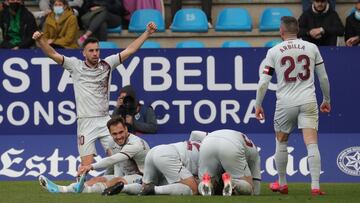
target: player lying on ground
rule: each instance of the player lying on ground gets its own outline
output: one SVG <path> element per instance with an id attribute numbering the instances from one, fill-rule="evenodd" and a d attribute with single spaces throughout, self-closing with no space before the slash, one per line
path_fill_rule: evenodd
<path id="1" fill-rule="evenodd" d="M 128 132 L 124 119 L 120 117 L 109 119 L 107 126 L 114 142 L 113 144 L 112 151 L 113 155 L 105 158 L 94 164 L 84 166 L 80 166 L 78 173 L 81 175 L 79 182 L 64 186 L 57 185 L 45 177 L 40 175 L 39 180 L 41 185 L 50 192 L 55 193 L 62 192 L 60 193 L 73 192 L 79 193 L 83 192 L 87 193 L 96 192 L 102 193 L 106 188 L 115 184 L 116 183 L 121 182 L 125 184 L 141 182 L 145 159 L 146 155 L 150 149 L 146 141 Z M 95 177 L 86 182 L 85 181 L 86 173 L 91 170 L 104 169 L 109 167 L 114 165 L 114 175 L 108 175 L 99 177 Z"/>
<path id="2" fill-rule="evenodd" d="M 206 136 L 207 132 L 197 131 L 192 131 L 189 141 L 181 142 L 165 145 L 160 145 L 151 149 L 147 155 L 145 161 L 145 166 L 142 185 L 138 183 L 125 185 L 121 182 L 105 190 L 103 194 L 108 195 L 112 195 L 127 191 L 128 194 L 153 195 L 195 195 L 198 193 L 197 188 L 197 182 L 196 178 L 198 170 L 198 159 L 201 140 Z"/>
<path id="3" fill-rule="evenodd" d="M 260 195 L 260 189 L 261 174 L 260 169 L 260 157 L 256 147 L 252 141 L 244 134 L 240 132 L 232 130 L 223 129 L 209 133 L 203 141 L 202 144 L 199 156 L 199 177 L 201 181 L 198 187 L 199 193 L 204 196 L 208 196 L 216 194 L 221 194 L 221 188 L 223 196 L 240 195 Z M 222 176 L 222 182 L 219 180 Z"/>

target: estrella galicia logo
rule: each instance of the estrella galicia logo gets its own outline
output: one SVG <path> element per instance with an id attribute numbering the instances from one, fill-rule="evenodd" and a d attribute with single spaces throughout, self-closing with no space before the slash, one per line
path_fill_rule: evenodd
<path id="1" fill-rule="evenodd" d="M 349 175 L 354 176 L 360 176 L 360 146 L 355 146 L 357 147 L 351 147 L 344 150 L 338 155 L 337 160 L 337 164 L 340 170 Z"/>

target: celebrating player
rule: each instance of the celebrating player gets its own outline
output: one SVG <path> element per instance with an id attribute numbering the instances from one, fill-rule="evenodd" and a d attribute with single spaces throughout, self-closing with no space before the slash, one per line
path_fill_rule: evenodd
<path id="1" fill-rule="evenodd" d="M 250 139 L 244 134 L 240 132 L 232 130 L 223 129 L 209 133 L 203 141 L 202 144 L 199 157 L 199 177 L 201 181 L 198 187 L 199 193 L 204 196 L 208 196 L 217 194 L 222 185 L 222 183 L 219 181 L 221 176 L 223 181 L 222 194 L 225 196 L 238 195 L 260 195 L 260 189 L 261 174 L 260 167 L 260 157 L 256 147 Z"/>
<path id="2" fill-rule="evenodd" d="M 150 35 L 155 32 L 158 27 L 152 22 L 147 25 L 147 30 L 124 50 L 117 54 L 109 56 L 104 59 L 100 59 L 100 52 L 98 40 L 91 38 L 87 38 L 83 44 L 83 55 L 86 61 L 82 61 L 74 57 L 70 57 L 64 56 L 55 51 L 47 42 L 42 33 L 37 31 L 33 34 L 33 38 L 44 53 L 57 63 L 62 65 L 70 73 L 74 83 L 74 88 L 77 113 L 77 124 L 78 148 L 82 165 L 90 165 L 93 161 L 93 157 L 96 153 L 95 140 L 99 139 L 104 149 L 109 153 L 109 144 L 112 140 L 106 128 L 106 123 L 110 118 L 108 114 L 109 102 L 109 97 L 111 72 L 126 59 L 136 52 Z"/>
<path id="3" fill-rule="evenodd" d="M 147 155 L 145 161 L 145 166 L 143 178 L 143 185 L 137 183 L 125 185 L 121 182 L 105 190 L 103 194 L 106 195 L 112 195 L 117 194 L 120 192 L 125 192 L 129 194 L 152 195 L 195 195 L 198 193 L 197 188 L 197 182 L 196 178 L 198 170 L 198 159 L 201 142 L 207 134 L 206 132 L 198 131 L 192 131 L 188 141 L 175 143 L 166 145 L 160 145 L 151 149 Z"/>
<path id="4" fill-rule="evenodd" d="M 146 155 L 150 148 L 149 147 L 146 141 L 128 132 L 124 119 L 120 117 L 116 117 L 111 119 L 107 122 L 107 126 L 114 141 L 114 144 L 111 149 L 113 154 L 109 157 L 104 158 L 98 162 L 88 165 L 80 166 L 79 170 L 79 174 L 81 177 L 79 182 L 70 184 L 69 186 L 59 186 L 52 182 L 44 176 L 39 177 L 40 184 L 51 193 L 57 193 L 59 192 L 64 193 L 71 192 L 82 193 L 103 192 L 108 187 L 120 182 L 124 184 L 137 183 L 141 183 L 142 175 L 144 168 L 144 163 Z M 93 178 L 86 182 L 85 181 L 85 175 L 88 171 L 96 169 L 103 169 L 114 165 L 114 175 L 108 175 Z"/>
<path id="5" fill-rule="evenodd" d="M 279 177 L 278 182 L 269 185 L 273 191 L 278 191 L 283 194 L 288 194 L 288 187 L 286 179 L 286 169 L 288 158 L 288 153 L 287 149 L 288 141 L 288 137 L 296 126 L 302 130 L 304 140 L 308 153 L 308 161 L 311 178 L 311 193 L 314 195 L 322 195 L 325 193 L 320 190 L 319 181 L 321 166 L 320 154 L 318 148 L 317 134 L 318 126 L 318 110 L 314 82 L 314 70 L 319 78 L 321 88 L 323 95 L 323 100 L 319 110 L 322 112 L 330 112 L 331 108 L 330 101 L 330 90 L 328 78 L 322 57 L 316 45 L 296 38 L 299 30 L 298 21 L 293 17 L 285 16 L 281 18 L 280 35 L 284 41 L 268 50 L 264 63 L 264 67 L 259 67 L 264 70 L 260 77 L 256 98 L 256 118 L 260 120 L 265 119 L 264 111 L 262 107 L 262 103 L 270 81 L 274 72 L 276 72 L 277 80 L 277 90 L 276 94 L 277 98 L 274 119 L 274 127 L 276 134 L 276 143 L 275 162 Z"/>

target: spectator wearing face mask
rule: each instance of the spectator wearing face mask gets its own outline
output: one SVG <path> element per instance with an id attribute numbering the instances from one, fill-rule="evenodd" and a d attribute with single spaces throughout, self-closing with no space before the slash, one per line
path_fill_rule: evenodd
<path id="1" fill-rule="evenodd" d="M 345 40 L 346 46 L 355 46 L 360 44 L 360 0 L 358 0 L 355 6 L 355 12 L 350 15 L 346 18 L 345 33 Z"/>
<path id="2" fill-rule="evenodd" d="M 0 48 L 7 49 L 13 49 L 13 50 L 21 48 L 31 48 L 34 44 L 34 40 L 32 39 L 32 35 L 37 29 L 37 27 L 35 19 L 31 12 L 27 9 L 25 7 L 22 0 L 6 0 L 3 6 L 4 6 L 3 10 L 0 14 L 0 26 L 2 30 L 3 40 L 0 45 Z"/>
<path id="3" fill-rule="evenodd" d="M 298 33 L 298 37 L 315 44 L 318 46 L 337 46 L 337 36 L 344 36 L 344 27 L 336 11 L 331 8 L 327 0 L 313 0 L 312 7 L 307 10 L 308 11 L 303 12 L 299 19 L 299 24 L 300 32 Z"/>
<path id="4" fill-rule="evenodd" d="M 43 29 L 44 31 L 44 35 L 47 39 L 48 44 L 55 48 L 78 48 L 77 39 L 79 31 L 78 22 L 77 24 L 77 19 L 72 10 L 69 6 L 67 0 L 55 0 L 52 5 L 52 11 L 46 18 Z"/>

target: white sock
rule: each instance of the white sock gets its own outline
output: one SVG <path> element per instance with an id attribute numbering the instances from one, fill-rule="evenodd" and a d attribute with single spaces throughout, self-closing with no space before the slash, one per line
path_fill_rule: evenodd
<path id="1" fill-rule="evenodd" d="M 71 183 L 70 185 L 66 186 L 62 186 L 58 185 L 58 186 L 60 193 L 72 193 L 76 191 L 73 190 L 73 186 L 77 183 Z"/>
<path id="2" fill-rule="evenodd" d="M 131 183 L 133 184 L 128 184 L 124 185 L 122 192 L 123 192 L 130 195 L 135 195 L 139 194 L 142 188 L 142 185 L 137 183 Z"/>
<path id="3" fill-rule="evenodd" d="M 318 145 L 316 144 L 309 144 L 308 146 L 307 144 L 308 158 L 308 162 L 311 178 L 311 188 L 314 189 L 318 189 L 320 188 L 319 183 L 321 167 L 321 160 L 320 153 L 318 149 Z"/>
<path id="4" fill-rule="evenodd" d="M 95 184 L 91 186 L 87 186 L 85 183 L 84 188 L 82 192 L 83 193 L 99 193 L 103 192 L 106 188 L 106 185 L 103 183 L 102 183 L 98 182 L 100 183 L 95 183 Z"/>
<path id="5" fill-rule="evenodd" d="M 190 187 L 184 184 L 180 183 L 175 183 L 173 184 L 166 185 L 160 186 L 155 186 L 155 194 L 160 195 L 192 195 L 192 191 Z"/>
<path id="6" fill-rule="evenodd" d="M 234 186 L 235 190 L 235 194 L 238 195 L 251 195 L 252 193 L 252 188 L 251 184 L 244 180 L 240 179 L 233 179 L 232 182 L 235 187 Z"/>
<path id="7" fill-rule="evenodd" d="M 286 169 L 288 161 L 288 152 L 287 150 L 288 142 L 279 142 L 276 137 L 276 145 L 275 160 L 275 164 L 277 169 L 279 180 L 280 187 L 287 184 L 286 175 Z"/>

